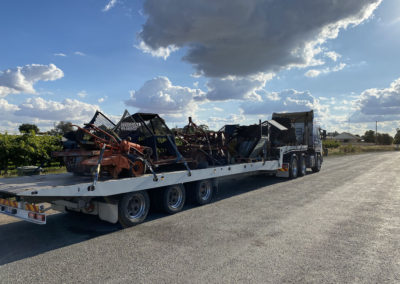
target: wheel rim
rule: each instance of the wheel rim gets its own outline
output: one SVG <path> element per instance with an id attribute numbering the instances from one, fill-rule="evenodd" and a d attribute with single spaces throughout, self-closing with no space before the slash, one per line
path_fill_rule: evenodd
<path id="1" fill-rule="evenodd" d="M 132 164 L 132 172 L 135 177 L 136 177 L 140 176 L 144 174 L 144 169 L 145 167 L 143 162 L 139 160 L 135 160 Z"/>
<path id="2" fill-rule="evenodd" d="M 143 216 L 144 213 L 146 208 L 145 200 L 144 196 L 140 195 L 141 194 L 137 194 L 132 196 L 128 203 L 127 210 L 128 217 L 131 219 L 137 219 Z"/>
<path id="3" fill-rule="evenodd" d="M 298 171 L 297 167 L 297 163 L 296 159 L 293 159 L 292 166 L 292 174 L 293 176 L 297 176 L 297 169 Z"/>
<path id="4" fill-rule="evenodd" d="M 306 172 L 306 166 L 305 161 L 306 160 L 302 159 L 302 168 L 301 169 L 303 174 L 307 173 Z"/>
<path id="5" fill-rule="evenodd" d="M 212 191 L 211 184 L 208 182 L 202 182 L 200 186 L 199 195 L 200 199 L 203 200 L 208 200 L 210 198 Z"/>
<path id="6" fill-rule="evenodd" d="M 168 192 L 168 203 L 169 207 L 175 209 L 179 208 L 182 203 L 183 199 L 183 192 L 181 188 L 179 187 L 172 187 Z"/>

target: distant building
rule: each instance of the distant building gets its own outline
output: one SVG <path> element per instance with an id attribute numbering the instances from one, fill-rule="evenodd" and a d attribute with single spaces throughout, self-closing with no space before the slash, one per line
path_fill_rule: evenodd
<path id="1" fill-rule="evenodd" d="M 333 137 L 333 139 L 339 141 L 339 142 L 348 143 L 353 143 L 361 141 L 361 138 L 357 136 L 351 134 L 351 133 L 344 132 L 340 134 Z"/>

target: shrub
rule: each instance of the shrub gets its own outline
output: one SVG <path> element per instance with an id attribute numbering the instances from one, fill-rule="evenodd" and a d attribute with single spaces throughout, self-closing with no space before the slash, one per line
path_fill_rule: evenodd
<path id="1" fill-rule="evenodd" d="M 61 136 L 53 136 L 47 135 L 39 136 L 32 131 L 29 133 L 18 135 L 0 134 L 0 171 L 7 173 L 9 169 L 21 166 L 32 165 L 54 166 L 54 160 L 51 156 L 51 152 L 60 150 L 62 149 Z"/>
<path id="2" fill-rule="evenodd" d="M 333 140 L 324 140 L 323 143 L 323 147 L 326 148 L 330 149 L 337 148 L 341 145 L 339 141 Z"/>

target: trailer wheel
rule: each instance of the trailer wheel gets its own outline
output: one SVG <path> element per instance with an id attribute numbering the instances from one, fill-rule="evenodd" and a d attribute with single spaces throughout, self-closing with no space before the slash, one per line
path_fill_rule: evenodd
<path id="1" fill-rule="evenodd" d="M 141 223 L 144 221 L 148 214 L 150 206 L 150 199 L 148 193 L 145 191 L 140 191 L 124 194 L 120 199 L 118 205 L 118 219 L 120 224 L 124 227 L 130 227 Z"/>
<path id="2" fill-rule="evenodd" d="M 316 166 L 312 167 L 312 171 L 315 172 L 319 172 L 321 168 L 321 158 L 319 154 L 316 154 L 315 157 L 315 165 Z"/>
<path id="3" fill-rule="evenodd" d="M 289 169 L 289 176 L 292 180 L 293 179 L 297 178 L 298 174 L 298 161 L 296 155 L 292 155 L 290 160 Z"/>
<path id="4" fill-rule="evenodd" d="M 210 203 L 212 199 L 214 190 L 213 191 L 213 187 L 212 180 L 208 179 L 206 180 L 200 180 L 196 182 L 194 196 L 195 194 L 195 199 L 197 204 L 202 205 Z"/>
<path id="5" fill-rule="evenodd" d="M 299 163 L 298 168 L 299 166 L 298 176 L 305 176 L 306 174 L 306 167 L 307 169 L 306 164 L 305 157 L 302 155 L 301 154 L 299 161 Z"/>
<path id="6" fill-rule="evenodd" d="M 173 214 L 178 212 L 181 211 L 185 203 L 186 197 L 185 188 L 180 184 L 176 184 L 178 185 L 173 185 L 169 186 L 164 190 L 163 197 L 163 208 L 165 212 L 169 214 Z"/>

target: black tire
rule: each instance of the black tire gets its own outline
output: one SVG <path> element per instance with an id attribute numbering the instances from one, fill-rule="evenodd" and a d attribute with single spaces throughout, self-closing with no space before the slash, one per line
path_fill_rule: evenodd
<path id="1" fill-rule="evenodd" d="M 290 159 L 289 170 L 289 178 L 293 179 L 297 178 L 298 174 L 298 160 L 296 156 L 297 155 L 292 155 Z"/>
<path id="2" fill-rule="evenodd" d="M 145 191 L 140 191 L 124 194 L 120 199 L 118 205 L 118 219 L 120 224 L 124 227 L 130 227 L 142 223 L 146 218 L 148 214 L 150 206 L 150 199 L 148 193 Z"/>
<path id="3" fill-rule="evenodd" d="M 316 154 L 315 157 L 315 165 L 316 166 L 312 167 L 312 171 L 314 172 L 318 172 L 320 171 L 322 162 L 320 154 Z"/>
<path id="4" fill-rule="evenodd" d="M 306 170 L 307 168 L 305 158 L 303 155 L 301 155 L 299 160 L 298 167 L 299 171 L 298 169 L 298 176 L 305 176 L 306 174 Z"/>
<path id="5" fill-rule="evenodd" d="M 200 180 L 196 182 L 194 190 L 194 195 L 196 203 L 200 205 L 204 205 L 210 203 L 212 200 L 214 193 L 214 189 L 212 180 L 208 179 L 206 180 Z"/>
<path id="6" fill-rule="evenodd" d="M 182 184 L 178 184 L 176 185 L 172 185 L 165 188 L 163 194 L 163 198 L 162 202 L 163 208 L 164 211 L 169 214 L 173 214 L 178 212 L 181 211 L 185 203 L 186 197 L 185 189 Z"/>

